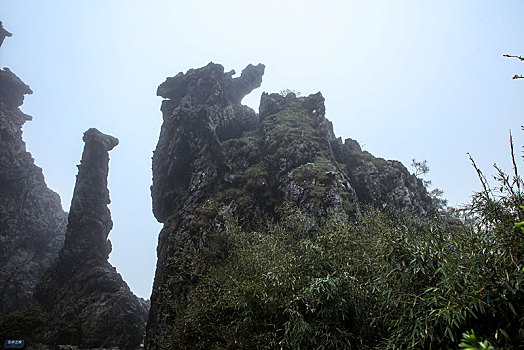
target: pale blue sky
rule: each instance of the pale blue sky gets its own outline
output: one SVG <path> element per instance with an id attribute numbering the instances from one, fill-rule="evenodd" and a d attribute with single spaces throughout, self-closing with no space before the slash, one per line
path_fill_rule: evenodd
<path id="1" fill-rule="evenodd" d="M 333 121 L 337 136 L 354 138 L 376 156 L 399 160 L 409 167 L 412 158 L 428 160 L 431 170 L 429 177 L 453 205 L 464 203 L 479 185 L 466 154 L 470 152 L 483 170 L 490 175 L 494 161 L 509 169 L 507 133 L 512 130 L 519 150 L 524 143 L 523 122 L 524 82 L 510 79 L 515 74 L 524 74 L 524 63 L 501 57 L 506 53 L 524 56 L 524 1 L 440 0 L 359 1 L 231 0 L 216 1 L 102 0 L 79 1 L 61 0 L 0 0 L 0 19 L 14 37 L 6 39 L 0 51 L 0 65 L 10 68 L 32 87 L 34 94 L 27 97 L 22 109 L 35 118 L 24 127 L 24 138 L 38 165 L 42 167 L 49 186 L 60 194 L 66 211 L 69 206 L 82 149 L 82 133 L 92 126 L 120 138 L 120 144 L 111 152 L 110 177 L 111 208 L 114 224 L 110 238 L 114 245 L 110 259 L 138 296 L 149 297 L 156 261 L 156 243 L 160 227 L 150 212 L 151 156 L 156 144 L 162 119 L 156 88 L 165 78 L 212 61 L 239 72 L 249 63 L 267 65 L 262 86 L 243 100 L 256 111 L 262 91 L 276 92 L 288 88 L 307 94 L 321 91 L 326 99 L 327 117 Z"/>

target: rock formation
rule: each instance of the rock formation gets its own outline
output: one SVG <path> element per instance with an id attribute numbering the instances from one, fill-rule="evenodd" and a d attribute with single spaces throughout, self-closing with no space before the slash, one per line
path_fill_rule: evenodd
<path id="1" fill-rule="evenodd" d="M 108 152 L 118 144 L 118 140 L 95 129 L 89 129 L 84 135 L 85 146 L 80 165 L 69 215 L 65 242 L 58 258 L 46 274 L 37 290 L 36 298 L 46 312 L 50 312 L 53 322 L 46 331 L 43 341 L 48 344 L 76 344 L 84 348 L 119 346 L 122 349 L 135 349 L 141 341 L 147 316 L 147 307 L 144 301 L 139 299 L 134 295 L 113 266 L 107 260 L 112 246 L 107 238 L 112 226 L 110 212 L 107 206 L 110 202 L 107 186 L 108 166 L 109 159 Z"/>
<path id="2" fill-rule="evenodd" d="M 23 113 L 19 108 L 23 102 L 25 94 L 31 94 L 32 90 L 7 68 L 3 68 L 0 72 L 0 313 L 6 313 L 29 306 L 33 300 L 33 295 L 37 284 L 57 256 L 63 244 L 67 217 L 62 208 L 59 196 L 47 187 L 41 168 L 36 166 L 30 153 L 26 151 L 26 145 L 22 138 L 22 127 L 25 122 L 31 120 L 30 116 Z M 0 21 L 0 46 L 5 36 L 12 36 L 2 26 Z"/>
<path id="3" fill-rule="evenodd" d="M 13 35 L 7 31 L 3 26 L 2 22 L 0 20 L 0 47 L 1 47 L 6 36 L 7 37 L 11 37 Z"/>
<path id="4" fill-rule="evenodd" d="M 189 292 L 198 282 L 201 268 L 191 258 L 208 248 L 208 234 L 214 226 L 220 225 L 220 206 L 227 206 L 242 225 L 249 226 L 251 221 L 262 214 L 278 220 L 283 203 L 290 203 L 320 221 L 336 216 L 357 216 L 362 203 L 388 205 L 415 210 L 422 214 L 431 209 L 431 201 L 421 181 L 409 173 L 401 163 L 377 158 L 362 150 L 356 141 L 347 139 L 344 143 L 334 135 L 332 125 L 325 117 L 324 99 L 320 93 L 298 98 L 292 92 L 285 96 L 263 93 L 258 114 L 240 103 L 243 97 L 261 84 L 264 66 L 249 65 L 238 78 L 233 78 L 234 71 L 226 73 L 221 65 L 211 63 L 202 68 L 190 70 L 168 79 L 159 86 L 157 94 L 165 99 L 162 103 L 163 123 L 158 144 L 153 157 L 153 176 L 152 195 L 154 215 L 164 226 L 160 234 L 157 251 L 158 260 L 146 337 L 146 348 L 153 349 L 163 348 L 178 310 L 187 304 Z"/>

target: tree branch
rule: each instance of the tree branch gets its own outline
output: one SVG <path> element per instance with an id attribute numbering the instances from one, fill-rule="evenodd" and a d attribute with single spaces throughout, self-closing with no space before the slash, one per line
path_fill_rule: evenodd
<path id="1" fill-rule="evenodd" d="M 506 57 L 512 58 L 516 58 L 522 61 L 524 61 L 524 57 L 513 55 L 504 54 L 503 56 Z"/>

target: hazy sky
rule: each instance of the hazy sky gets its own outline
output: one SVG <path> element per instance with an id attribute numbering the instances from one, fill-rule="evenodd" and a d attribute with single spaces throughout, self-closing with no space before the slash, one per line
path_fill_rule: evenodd
<path id="1" fill-rule="evenodd" d="M 243 100 L 257 111 L 261 92 L 294 89 L 304 95 L 321 91 L 326 99 L 327 117 L 333 121 L 337 136 L 354 138 L 375 156 L 402 161 L 408 168 L 412 158 L 428 161 L 431 170 L 428 176 L 453 206 L 465 203 L 479 185 L 466 153 L 470 152 L 484 171 L 490 175 L 493 162 L 509 169 L 508 134 L 512 129 L 519 152 L 524 142 L 523 121 L 524 80 L 511 80 L 513 74 L 524 74 L 524 62 L 502 57 L 505 53 L 524 56 L 524 1 L 440 0 L 355 1 L 233 0 L 212 1 L 106 0 L 75 1 L 65 0 L 0 0 L 0 19 L 14 36 L 5 40 L 0 52 L 0 66 L 8 67 L 33 89 L 34 94 L 27 97 L 22 110 L 35 118 L 24 126 L 24 139 L 37 164 L 43 168 L 48 186 L 60 194 L 64 208 L 68 211 L 83 146 L 82 133 L 93 126 L 120 139 L 120 144 L 111 152 L 109 187 L 114 228 L 110 236 L 114 247 L 110 259 L 136 294 L 146 298 L 150 295 L 156 260 L 157 235 L 161 228 L 150 211 L 151 157 L 158 138 L 162 117 L 156 89 L 166 78 L 213 61 L 239 73 L 249 63 L 267 65 L 262 86 Z"/>

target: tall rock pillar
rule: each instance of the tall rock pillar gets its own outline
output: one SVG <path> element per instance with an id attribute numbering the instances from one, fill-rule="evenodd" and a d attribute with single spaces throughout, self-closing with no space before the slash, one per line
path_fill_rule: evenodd
<path id="1" fill-rule="evenodd" d="M 110 201 L 107 185 L 109 153 L 118 143 L 118 139 L 102 133 L 95 129 L 89 129 L 84 135 L 85 146 L 80 165 L 69 215 L 65 242 L 57 260 L 45 276 L 37 291 L 37 300 L 52 316 L 53 324 L 49 325 L 44 342 L 51 344 L 65 343 L 79 345 L 84 348 L 105 347 L 117 346 L 123 349 L 135 349 L 141 341 L 147 315 L 146 303 L 134 295 L 113 266 L 107 260 L 112 247 L 108 235 L 113 225 L 108 205 Z"/>

